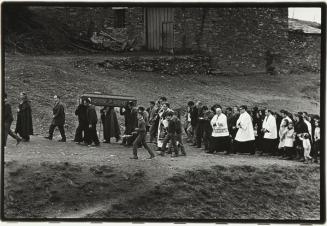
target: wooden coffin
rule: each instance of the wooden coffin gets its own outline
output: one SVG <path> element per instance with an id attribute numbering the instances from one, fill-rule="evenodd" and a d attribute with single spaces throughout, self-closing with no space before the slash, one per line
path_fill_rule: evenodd
<path id="1" fill-rule="evenodd" d="M 91 98 L 91 102 L 93 105 L 100 106 L 120 107 L 126 106 L 128 102 L 132 101 L 136 107 L 137 102 L 136 98 L 131 96 L 116 95 L 112 95 L 97 93 L 86 93 L 82 95 L 81 94 L 81 99 L 84 100 L 88 98 Z"/>

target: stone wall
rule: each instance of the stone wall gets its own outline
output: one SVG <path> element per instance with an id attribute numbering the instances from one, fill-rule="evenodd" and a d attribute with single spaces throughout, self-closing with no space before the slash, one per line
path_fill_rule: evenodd
<path id="1" fill-rule="evenodd" d="M 93 32 L 108 31 L 115 27 L 115 13 L 113 7 L 30 7 L 30 10 L 40 15 L 44 14 L 44 16 L 58 22 L 66 27 L 66 30 L 69 30 L 70 33 L 77 38 L 88 39 L 90 38 Z M 144 46 L 145 42 L 144 25 L 144 13 L 142 7 L 125 7 L 125 28 L 118 28 L 126 31 L 127 38 L 131 40 L 135 39 L 136 46 L 140 47 Z"/>
<path id="2" fill-rule="evenodd" d="M 190 74 L 210 74 L 210 60 L 208 57 L 201 55 L 188 55 L 184 56 L 180 55 L 181 56 L 152 56 L 124 57 L 120 56 L 114 57 L 107 57 L 106 60 L 97 64 L 98 67 L 108 69 L 115 69 L 133 71 L 137 71 L 154 72 L 171 75 Z M 76 65 L 81 65 L 78 61 Z"/>
<path id="3" fill-rule="evenodd" d="M 277 56 L 277 62 L 285 53 L 285 46 L 287 46 L 287 31 L 288 27 L 287 21 L 288 15 L 287 8 L 176 8 L 175 15 L 175 45 L 176 51 L 183 52 L 195 51 L 207 53 L 211 56 L 211 66 L 219 69 L 231 71 L 265 71 L 265 53 L 268 48 Z"/>
<path id="4" fill-rule="evenodd" d="M 319 71 L 320 67 L 320 35 L 310 35 L 288 32 L 288 13 L 287 8 L 200 8 L 189 7 L 183 8 L 179 7 L 174 9 L 174 36 L 175 54 L 201 54 L 208 57 L 210 63 L 209 68 L 211 74 L 238 74 L 258 72 L 264 72 L 266 68 L 266 51 L 270 50 L 274 56 L 274 61 L 273 65 L 277 72 L 287 73 L 298 69 L 302 70 Z M 48 24 L 53 27 L 63 23 L 69 33 L 77 38 L 88 40 L 94 31 L 108 31 L 114 26 L 115 14 L 113 7 L 29 7 L 43 18 L 61 23 Z M 146 42 L 144 8 L 140 7 L 125 7 L 125 34 L 129 40 L 135 40 L 133 51 L 144 49 Z"/>
<path id="5" fill-rule="evenodd" d="M 284 62 L 286 66 L 283 67 L 288 68 L 288 72 L 295 73 L 306 71 L 316 72 L 320 72 L 321 62 L 321 34 L 308 34 L 292 31 L 294 32 L 289 32 L 289 45 L 288 58 Z"/>

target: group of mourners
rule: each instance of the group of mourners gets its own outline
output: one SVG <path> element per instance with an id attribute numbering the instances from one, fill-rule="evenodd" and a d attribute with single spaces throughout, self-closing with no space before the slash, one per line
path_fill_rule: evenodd
<path id="1" fill-rule="evenodd" d="M 286 159 L 294 159 L 306 162 L 310 161 L 318 162 L 320 150 L 320 119 L 318 115 L 310 115 L 306 112 L 300 112 L 293 114 L 283 109 L 279 113 L 266 109 L 259 110 L 256 106 L 250 112 L 245 105 L 225 108 L 218 104 L 213 105 L 210 109 L 199 101 L 195 104 L 192 100 L 188 102 L 184 123 L 181 122 L 181 110 L 173 110 L 165 97 L 161 97 L 156 101 L 150 101 L 147 109 L 142 106 L 136 107 L 132 101 L 128 102 L 125 107 L 120 107 L 120 115 L 124 116 L 125 131 L 121 136 L 120 127 L 114 107 L 105 107 L 100 110 L 100 116 L 103 132 L 104 143 L 110 143 L 113 137 L 124 146 L 133 146 L 133 155 L 130 159 L 138 159 L 137 149 L 142 146 L 150 153 L 150 159 L 155 158 L 155 153 L 146 143 L 155 143 L 158 154 L 162 156 L 168 153 L 173 157 L 186 154 L 182 137 L 183 131 L 187 134 L 186 142 L 198 148 L 203 148 L 208 153 L 223 152 L 227 154 L 243 153 L 276 155 Z M 21 92 L 20 97 L 21 101 L 17 110 L 17 119 L 15 132 L 11 131 L 10 127 L 13 121 L 13 117 L 10 105 L 7 101 L 7 94 L 5 94 L 5 104 L 3 146 L 6 146 L 7 136 L 9 135 L 16 139 L 18 144 L 22 141 L 28 142 L 33 132 L 31 106 L 26 94 Z M 82 144 L 90 146 L 100 146 L 97 130 L 98 119 L 96 110 L 90 98 L 81 100 L 75 112 L 79 122 L 75 134 L 74 141 L 78 144 Z M 57 94 L 54 98 L 53 116 L 47 139 L 52 140 L 55 127 L 59 129 L 61 136 L 60 142 L 66 142 L 65 129 L 65 108 Z M 147 141 L 147 133 L 149 133 L 149 141 Z"/>
<path id="2" fill-rule="evenodd" d="M 293 114 L 285 110 L 281 110 L 280 114 L 269 109 L 264 109 L 260 110 L 255 106 L 250 112 L 245 105 L 232 107 L 228 107 L 224 109 L 218 104 L 213 105 L 209 110 L 207 106 L 203 106 L 200 101 L 196 103 L 189 101 L 184 127 L 189 142 L 194 146 L 201 148 L 201 144 L 204 143 L 204 149 L 207 153 L 222 152 L 226 154 L 237 153 L 249 153 L 253 155 L 257 152 L 261 155 L 264 154 L 279 156 L 285 159 L 294 159 L 308 163 L 309 160 L 317 162 L 320 151 L 320 117 L 317 115 L 310 115 L 306 112 L 300 112 Z"/>

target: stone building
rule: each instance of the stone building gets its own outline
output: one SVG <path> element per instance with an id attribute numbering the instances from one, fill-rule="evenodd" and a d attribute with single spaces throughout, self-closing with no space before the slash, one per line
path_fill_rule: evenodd
<path id="1" fill-rule="evenodd" d="M 184 54 L 201 53 L 210 56 L 211 67 L 224 71 L 265 71 L 266 57 L 265 53 L 269 50 L 281 61 L 288 43 L 288 8 L 258 8 L 238 7 L 232 8 L 214 7 L 176 7 L 172 8 L 152 7 L 57 7 L 48 7 L 56 11 L 56 18 L 61 20 L 73 31 L 77 34 L 88 37 L 95 32 L 117 29 L 126 36 L 128 40 L 133 40 L 134 50 L 158 51 L 162 52 L 166 51 L 177 54 Z"/>
<path id="2" fill-rule="evenodd" d="M 284 61 L 287 65 L 289 69 L 295 73 L 305 71 L 320 72 L 321 62 L 321 30 L 320 25 L 312 22 L 301 21 L 294 19 L 289 19 L 289 29 L 288 36 L 289 46 L 289 50 L 288 58 Z"/>

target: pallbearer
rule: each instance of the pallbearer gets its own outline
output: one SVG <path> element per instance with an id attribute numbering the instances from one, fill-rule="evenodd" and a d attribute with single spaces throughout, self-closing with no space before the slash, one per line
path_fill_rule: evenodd
<path id="1" fill-rule="evenodd" d="M 86 140 L 84 139 L 86 135 L 88 127 L 87 115 L 87 111 L 86 100 L 81 100 L 83 101 L 79 103 L 79 105 L 75 111 L 75 115 L 78 116 L 78 122 L 79 122 L 75 135 L 74 142 L 78 143 L 78 144 Z"/>
<path id="2" fill-rule="evenodd" d="M 115 137 L 116 138 L 116 142 L 118 142 L 120 138 L 120 129 L 116 113 L 113 107 L 106 106 L 105 108 L 101 109 L 101 120 L 103 124 L 103 129 L 104 143 L 110 143 L 110 139 L 111 137 Z"/>
<path id="3" fill-rule="evenodd" d="M 96 129 L 96 125 L 98 121 L 97 115 L 96 113 L 95 106 L 91 104 L 91 100 L 89 97 L 87 100 L 86 98 L 87 113 L 88 127 L 86 139 L 88 146 L 99 146 L 100 144 L 97 133 Z M 94 145 L 91 144 L 94 142 Z"/>

